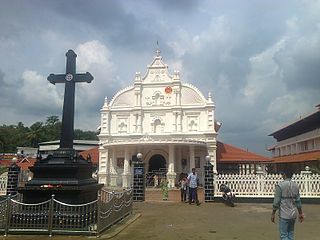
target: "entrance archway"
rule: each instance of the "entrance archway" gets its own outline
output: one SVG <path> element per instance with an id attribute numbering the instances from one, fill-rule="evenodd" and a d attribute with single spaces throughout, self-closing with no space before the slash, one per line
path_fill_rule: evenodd
<path id="1" fill-rule="evenodd" d="M 165 171 L 166 167 L 166 162 L 165 158 L 161 155 L 159 154 L 155 154 L 150 158 L 149 163 L 148 172 L 158 172 Z"/>
<path id="2" fill-rule="evenodd" d="M 161 179 L 166 178 L 166 161 L 164 157 L 160 154 L 154 154 L 149 160 L 148 172 L 146 176 L 146 185 L 149 186 L 158 187 L 161 181 Z"/>

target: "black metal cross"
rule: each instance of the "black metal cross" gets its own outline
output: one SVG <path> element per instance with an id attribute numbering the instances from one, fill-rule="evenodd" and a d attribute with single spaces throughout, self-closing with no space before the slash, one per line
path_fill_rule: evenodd
<path id="1" fill-rule="evenodd" d="M 86 82 L 90 83 L 93 79 L 93 77 L 88 71 L 84 74 L 76 74 L 76 58 L 77 56 L 73 50 L 69 50 L 66 54 L 67 59 L 66 66 L 66 74 L 50 74 L 47 79 L 51 84 L 60 83 L 65 83 L 65 91 L 63 108 L 62 121 L 62 125 L 60 139 L 60 148 L 73 148 L 74 128 L 74 116 L 75 94 L 75 82 Z"/>

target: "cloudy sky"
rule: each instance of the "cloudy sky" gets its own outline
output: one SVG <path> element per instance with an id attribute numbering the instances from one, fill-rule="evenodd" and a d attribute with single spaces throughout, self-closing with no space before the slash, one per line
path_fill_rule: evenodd
<path id="1" fill-rule="evenodd" d="M 194 85 L 200 89 L 206 97 L 211 90 L 216 107 L 216 119 L 222 123 L 218 138 L 224 142 L 266 155 L 265 147 L 274 144 L 274 139 L 267 136 L 280 127 L 316 110 L 315 106 L 320 103 L 320 0 L 286 0 L 248 0 L 244 1 L 220 0 L 137 0 L 133 1 L 125 0 L 79 0 L 75 1 L 55 0 L 1 0 L 0 14 L 0 124 L 17 124 L 20 120 L 28 126 L 36 121 L 45 121 L 48 116 L 57 115 L 61 117 L 64 88 L 61 84 L 52 85 L 46 79 L 50 73 L 65 73 L 65 53 L 72 48 L 77 54 L 77 72 L 89 71 L 95 78 L 91 84 L 83 83 L 77 85 L 75 127 L 87 130 L 95 130 L 99 124 L 100 111 L 106 95 L 109 99 L 118 91 L 125 87 L 133 84 L 135 72 L 145 73 L 147 65 L 151 63 L 158 42 L 164 60 L 169 66 L 169 71 L 179 70 L 183 81 Z"/>

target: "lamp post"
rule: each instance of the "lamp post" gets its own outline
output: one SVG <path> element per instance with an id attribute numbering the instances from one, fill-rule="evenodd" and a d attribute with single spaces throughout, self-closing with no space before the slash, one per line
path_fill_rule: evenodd
<path id="1" fill-rule="evenodd" d="M 137 160 L 133 165 L 134 167 L 133 186 L 133 201 L 144 201 L 145 199 L 145 175 L 144 164 L 142 160 L 143 154 L 139 152 L 136 156 Z"/>
<path id="2" fill-rule="evenodd" d="M 138 162 L 140 162 L 142 161 L 142 157 L 143 157 L 142 153 L 138 152 L 140 153 L 137 153 L 136 158 L 137 156 Z"/>

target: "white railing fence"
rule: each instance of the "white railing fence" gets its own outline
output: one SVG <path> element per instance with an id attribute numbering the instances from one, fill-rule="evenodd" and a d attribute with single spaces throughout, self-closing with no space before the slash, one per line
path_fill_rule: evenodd
<path id="1" fill-rule="evenodd" d="M 282 176 L 279 174 L 267 174 L 260 173 L 256 174 L 245 175 L 231 174 L 217 174 L 214 181 L 215 189 L 215 196 L 220 194 L 219 190 L 221 184 L 226 183 L 235 194 L 240 197 L 259 197 L 270 198 L 274 196 L 274 192 L 275 186 L 278 182 L 282 181 Z M 298 183 L 300 188 L 300 192 L 301 198 L 320 198 L 320 175 L 305 171 L 304 173 L 298 174 L 293 175 L 292 180 Z"/>
<path id="2" fill-rule="evenodd" d="M 268 174 L 258 173 L 256 174 L 249 174 L 245 175 L 233 174 L 219 174 L 215 175 L 214 180 L 215 192 L 215 196 L 220 195 L 219 188 L 222 183 L 228 183 L 228 186 L 234 191 L 237 196 L 242 197 L 264 197 L 269 198 L 273 197 L 274 193 L 275 186 L 278 182 L 282 180 L 282 176 L 279 174 Z M 292 179 L 299 184 L 300 190 L 300 194 L 302 198 L 320 198 L 320 174 L 313 174 L 309 171 L 304 171 L 300 174 L 295 174 Z M 0 196 L 6 195 L 7 185 L 7 173 L 5 173 L 0 176 Z"/>

